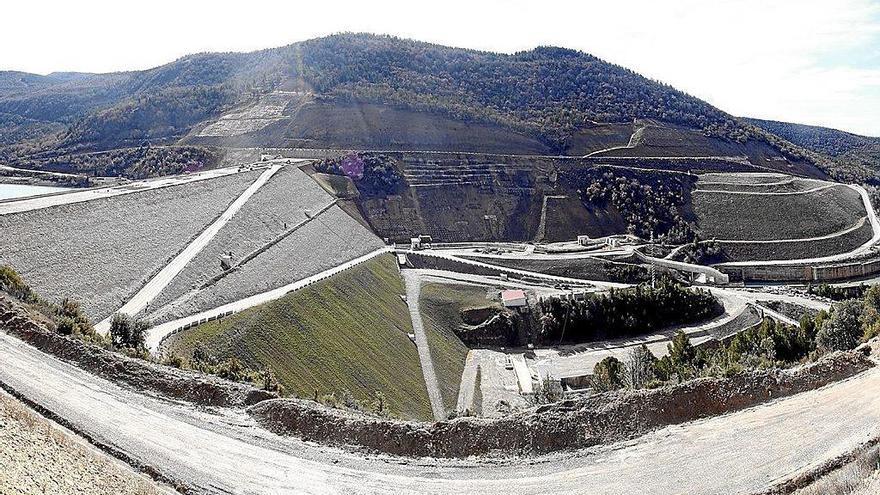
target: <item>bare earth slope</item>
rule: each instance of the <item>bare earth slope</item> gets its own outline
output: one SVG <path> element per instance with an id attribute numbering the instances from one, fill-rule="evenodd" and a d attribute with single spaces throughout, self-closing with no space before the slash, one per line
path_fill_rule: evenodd
<path id="1" fill-rule="evenodd" d="M 0 494 L 53 494 L 102 495 L 108 493 L 123 495 L 149 495 L 161 493 L 150 479 L 131 470 L 128 466 L 101 452 L 52 422 L 43 418 L 4 392 L 0 391 Z"/>

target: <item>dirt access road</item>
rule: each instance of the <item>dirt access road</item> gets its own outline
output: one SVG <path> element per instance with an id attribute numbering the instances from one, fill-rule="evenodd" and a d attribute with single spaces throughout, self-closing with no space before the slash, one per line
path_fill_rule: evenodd
<path id="1" fill-rule="evenodd" d="M 240 410 L 198 410 L 121 387 L 44 354 L 10 336 L 0 332 L 0 383 L 59 417 L 106 448 L 126 456 L 189 488 L 194 493 L 458 493 L 491 494 L 528 493 L 582 493 L 587 486 L 592 493 L 719 494 L 754 493 L 845 452 L 880 433 L 880 369 L 874 369 L 837 384 L 740 412 L 659 430 L 633 441 L 532 461 L 526 470 L 521 461 L 480 462 L 476 461 L 406 460 L 349 453 L 267 433 Z M 803 435 L 804 427 L 810 427 L 811 435 Z"/>
<path id="2" fill-rule="evenodd" d="M 438 380 L 434 367 L 419 305 L 422 281 L 419 272 L 412 270 L 404 270 L 402 274 L 406 289 L 406 300 L 410 315 L 416 344 L 432 410 L 435 420 L 443 420 L 446 415 Z"/>

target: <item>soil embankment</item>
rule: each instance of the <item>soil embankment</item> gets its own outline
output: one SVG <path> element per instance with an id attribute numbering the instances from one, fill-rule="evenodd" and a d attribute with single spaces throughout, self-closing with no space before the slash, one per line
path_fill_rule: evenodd
<path id="1" fill-rule="evenodd" d="M 787 370 L 769 370 L 748 372 L 728 378 L 706 378 L 660 389 L 613 392 L 580 399 L 566 400 L 497 419 L 463 418 L 431 424 L 388 420 L 331 409 L 311 402 L 294 399 L 267 400 L 248 409 L 263 426 L 280 434 L 288 434 L 323 443 L 355 446 L 395 455 L 439 457 L 463 457 L 501 452 L 505 454 L 540 454 L 555 451 L 581 448 L 635 437 L 661 427 L 748 408 L 774 399 L 812 390 L 872 368 L 874 364 L 863 352 L 833 353 L 809 365 Z"/>
<path id="2" fill-rule="evenodd" d="M 147 390 L 202 405 L 238 407 L 251 405 L 264 400 L 276 398 L 277 394 L 258 389 L 249 385 L 229 381 L 200 373 L 173 368 L 130 357 L 69 337 L 58 334 L 50 330 L 30 316 L 25 308 L 0 294 L 0 328 L 12 335 L 47 353 L 74 364 L 104 378 L 128 384 L 140 390 Z"/>

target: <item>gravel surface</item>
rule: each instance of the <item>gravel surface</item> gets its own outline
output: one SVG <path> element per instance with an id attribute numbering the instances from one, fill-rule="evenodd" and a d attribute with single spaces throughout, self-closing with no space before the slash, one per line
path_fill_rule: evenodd
<path id="1" fill-rule="evenodd" d="M 80 301 L 88 315 L 96 322 L 113 313 L 210 223 L 256 179 L 260 172 L 249 172 L 124 195 L 0 216 L 0 264 L 11 264 L 30 286 L 45 297 L 54 300 L 69 297 Z"/>
<path id="2" fill-rule="evenodd" d="M 522 460 L 492 462 L 482 461 L 401 460 L 390 457 L 370 457 L 324 448 L 269 434 L 233 410 L 211 412 L 190 409 L 129 391 L 47 356 L 4 334 L 0 334 L 0 351 L 6 360 L 0 370 L 0 383 L 18 391 L 96 440 L 156 469 L 161 475 L 185 484 L 195 493 L 514 493 L 582 493 L 586 486 L 593 493 L 624 494 L 649 492 L 655 494 L 722 494 L 753 493 L 848 451 L 880 432 L 880 370 L 874 369 L 833 385 L 730 414 L 661 429 L 635 440 L 555 457 L 531 459 L 526 469 Z M 802 434 L 809 424 L 810 435 Z"/>
<path id="3" fill-rule="evenodd" d="M 435 421 L 445 419 L 445 410 L 427 338 L 425 331 L 421 313 L 419 309 L 419 302 L 422 281 L 418 273 L 411 270 L 402 272 L 406 287 L 406 296 L 420 361 Z"/>
<path id="4" fill-rule="evenodd" d="M 290 228 L 307 218 L 304 212 L 308 210 L 315 213 L 333 200 L 322 188 L 303 172 L 294 166 L 288 166 L 277 173 L 256 193 L 216 235 L 208 245 L 194 258 L 185 267 L 152 303 L 151 307 L 158 308 L 174 300 L 193 288 L 197 287 L 221 272 L 219 261 L 221 254 L 233 251 L 233 262 L 237 262 L 245 256 L 285 232 L 285 227 Z"/>
<path id="5" fill-rule="evenodd" d="M 99 451 L 65 429 L 35 413 L 23 404 L 4 392 L 0 392 L 0 494 L 69 494 L 100 495 L 111 493 L 122 495 L 151 495 L 163 492 L 152 480 L 134 471 L 130 467 Z"/>

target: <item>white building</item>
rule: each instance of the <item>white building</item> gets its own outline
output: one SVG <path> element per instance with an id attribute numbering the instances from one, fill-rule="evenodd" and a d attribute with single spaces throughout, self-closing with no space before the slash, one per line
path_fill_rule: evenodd
<path id="1" fill-rule="evenodd" d="M 503 306 L 507 308 L 512 308 L 523 307 L 527 305 L 526 295 L 524 291 L 519 289 L 514 289 L 510 290 L 505 290 L 501 292 L 501 295 Z"/>

